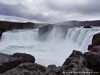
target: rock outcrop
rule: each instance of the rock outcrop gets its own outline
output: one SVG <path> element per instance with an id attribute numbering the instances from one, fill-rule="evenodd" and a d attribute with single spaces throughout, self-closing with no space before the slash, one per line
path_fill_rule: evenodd
<path id="1" fill-rule="evenodd" d="M 9 55 L 0 53 L 0 73 L 3 73 L 10 69 L 11 69 L 17 66 L 22 63 L 30 62 L 34 63 L 35 61 L 35 60 L 34 56 L 32 56 L 28 54 L 20 53 L 16 53 L 12 55 Z"/>
<path id="2" fill-rule="evenodd" d="M 87 67 L 91 69 L 96 72 L 99 72 L 99 74 L 97 75 L 100 75 L 100 34 L 99 32 L 97 35 L 96 33 L 93 37 L 91 46 L 90 44 L 88 48 L 89 50 L 89 52 L 85 52 L 84 55 L 87 62 Z"/>
<path id="3" fill-rule="evenodd" d="M 77 74 L 82 75 L 94 75 L 92 70 L 88 68 L 87 67 L 87 63 L 83 53 L 78 51 L 75 51 L 75 49 L 72 53 L 66 60 L 62 66 L 58 66 L 58 67 L 55 65 L 49 65 L 46 67 L 35 63 L 35 59 L 34 56 L 28 55 L 30 54 L 16 53 L 12 55 L 2 54 L 1 52 L 0 57 L 0 73 L 1 73 L 0 75 L 79 75 Z M 84 72 L 86 73 L 81 73 Z M 88 73 L 89 72 L 91 73 Z"/>
<path id="4" fill-rule="evenodd" d="M 3 32 L 15 29 L 28 29 L 41 28 L 39 27 L 50 25 L 50 24 L 39 23 L 25 22 L 21 23 L 23 22 L 16 22 L 4 21 L 0 21 L 0 37 L 1 37 Z"/>
<path id="5" fill-rule="evenodd" d="M 87 52 L 84 54 L 86 58 L 87 62 L 87 67 L 91 69 L 96 72 L 100 72 L 100 52 L 93 51 L 95 52 Z M 99 48 L 99 50 L 100 50 L 100 49 Z"/>
<path id="6" fill-rule="evenodd" d="M 94 47 L 96 46 L 100 46 L 100 33 L 96 34 L 93 36 L 92 43 L 93 44 L 89 45 L 88 50 L 90 50 Z"/>
<path id="7" fill-rule="evenodd" d="M 43 66 L 35 63 L 31 63 L 27 62 L 28 63 L 23 63 L 16 67 L 10 70 L 9 70 L 2 75 L 44 75 L 46 70 L 46 67 Z"/>
<path id="8" fill-rule="evenodd" d="M 69 74 L 67 75 L 74 75 L 76 73 L 76 75 L 79 75 L 77 74 L 82 75 L 93 75 L 93 71 L 88 68 L 87 67 L 87 63 L 83 53 L 79 51 L 75 51 L 75 49 L 70 56 L 66 59 L 62 67 L 63 68 L 63 72 L 67 74 L 65 75 Z M 80 72 L 81 73 L 78 73 L 76 72 Z M 83 72 L 85 73 L 82 73 Z M 89 72 L 91 73 L 88 73 Z"/>

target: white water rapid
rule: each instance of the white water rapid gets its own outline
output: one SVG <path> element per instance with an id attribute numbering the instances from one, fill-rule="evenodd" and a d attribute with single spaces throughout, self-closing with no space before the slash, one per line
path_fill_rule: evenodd
<path id="1" fill-rule="evenodd" d="M 19 30 L 15 30 L 4 32 L 1 38 L 0 45 L 0 52 L 2 52 L 8 54 L 12 54 L 18 52 L 32 54 L 36 59 L 36 63 L 38 63 L 46 66 L 50 64 L 62 65 L 66 58 L 70 55 L 74 48 L 74 50 L 79 50 L 83 52 L 87 51 L 87 48 L 90 43 L 91 45 L 92 38 L 94 34 L 99 33 L 100 33 L 100 29 L 99 27 L 89 28 L 91 29 L 87 28 L 82 28 L 83 27 L 79 28 L 70 28 L 67 33 L 65 38 L 62 39 L 61 37 L 62 32 L 59 32 L 61 31 L 55 28 L 50 32 L 48 36 L 44 36 L 48 38 L 47 39 L 46 41 L 40 41 L 38 37 L 38 29 L 27 29 Z"/>

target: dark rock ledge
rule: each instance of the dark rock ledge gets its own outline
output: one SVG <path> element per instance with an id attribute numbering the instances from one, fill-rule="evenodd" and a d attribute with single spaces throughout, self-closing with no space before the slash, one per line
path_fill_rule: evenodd
<path id="1" fill-rule="evenodd" d="M 0 21 L 0 38 L 2 35 L 2 33 L 10 30 L 19 29 L 34 29 L 39 28 L 44 26 L 53 25 L 51 24 L 42 23 L 38 23 L 26 22 L 16 22 L 4 21 Z"/>
<path id="2" fill-rule="evenodd" d="M 50 65 L 49 65 L 46 67 L 39 64 L 35 63 L 35 57 L 29 54 L 20 53 L 16 53 L 12 55 L 9 55 L 0 53 L 0 75 L 100 75 L 100 45 L 98 41 L 100 41 L 100 32 L 99 34 L 95 34 L 93 38 L 91 46 L 93 47 L 89 48 L 89 51 L 83 54 L 83 53 L 79 51 L 73 50 L 72 54 L 66 59 L 62 66 Z"/>
<path id="3" fill-rule="evenodd" d="M 48 65 L 48 67 L 43 66 L 36 63 L 35 64 L 35 60 L 34 56 L 32 56 L 28 54 L 18 53 L 12 54 L 14 55 L 10 55 L 2 54 L 1 52 L 0 57 L 0 71 L 1 75 L 68 75 L 66 74 L 70 75 L 74 75 L 69 73 L 65 73 L 68 72 L 84 72 L 82 71 L 87 72 L 93 72 L 93 71 L 87 68 L 87 64 L 85 59 L 84 54 L 80 53 L 82 52 L 76 51 L 74 50 L 72 53 L 66 60 L 62 66 L 58 66 L 58 67 L 55 65 Z M 92 75 L 90 74 L 81 74 L 84 75 Z"/>

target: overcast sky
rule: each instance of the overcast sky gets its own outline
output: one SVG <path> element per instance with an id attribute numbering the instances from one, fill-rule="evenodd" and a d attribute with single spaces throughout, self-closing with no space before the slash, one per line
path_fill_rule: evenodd
<path id="1" fill-rule="evenodd" d="M 0 19 L 3 20 L 9 20 L 22 21 L 26 21 L 41 22 L 45 22 L 50 23 L 63 21 L 76 20 L 96 20 L 100 19 L 100 0 L 0 0 Z"/>

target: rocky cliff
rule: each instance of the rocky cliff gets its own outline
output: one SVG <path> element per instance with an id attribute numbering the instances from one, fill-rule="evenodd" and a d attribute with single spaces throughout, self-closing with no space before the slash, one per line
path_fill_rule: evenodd
<path id="1" fill-rule="evenodd" d="M 20 22 L 16 22 L 4 21 L 0 21 L 0 37 L 1 37 L 3 32 L 10 30 L 17 29 L 30 29 L 39 28 L 43 26 L 49 25 L 50 24 L 38 23 L 34 23 L 28 22 L 24 23 Z"/>

